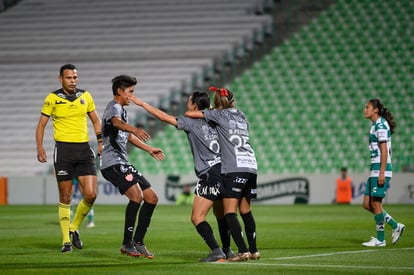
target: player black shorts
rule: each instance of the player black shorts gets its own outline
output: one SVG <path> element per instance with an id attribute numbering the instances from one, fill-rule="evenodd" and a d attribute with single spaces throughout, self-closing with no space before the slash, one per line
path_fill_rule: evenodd
<path id="1" fill-rule="evenodd" d="M 88 143 L 78 143 L 56 142 L 54 152 L 54 165 L 56 176 L 58 182 L 62 181 L 71 180 L 79 176 L 92 175 L 96 175 L 96 170 L 95 153 Z"/>
<path id="2" fill-rule="evenodd" d="M 257 175 L 255 174 L 244 172 L 242 173 L 239 172 L 235 173 L 222 174 L 223 189 L 223 198 L 234 198 L 241 199 L 243 196 L 249 199 L 253 199 L 257 197 Z"/>
<path id="3" fill-rule="evenodd" d="M 119 165 L 114 165 L 100 170 L 104 178 L 110 182 L 116 187 L 117 187 L 120 193 L 123 194 L 132 186 L 138 183 L 142 191 L 146 190 L 146 189 L 151 187 L 151 185 L 144 177 L 141 173 L 136 170 L 134 166 L 130 165 L 125 165 L 117 164 Z"/>
<path id="4" fill-rule="evenodd" d="M 200 196 L 209 200 L 214 201 L 222 199 L 221 188 L 222 190 L 221 175 L 221 164 L 216 164 L 208 170 L 205 174 L 201 175 L 197 183 L 194 193 L 196 196 Z"/>

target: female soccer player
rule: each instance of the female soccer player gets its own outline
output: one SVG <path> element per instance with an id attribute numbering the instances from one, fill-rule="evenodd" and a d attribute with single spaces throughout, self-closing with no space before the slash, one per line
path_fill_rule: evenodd
<path id="1" fill-rule="evenodd" d="M 133 98 L 132 101 L 139 106 L 141 106 L 148 112 L 157 118 L 174 126 L 179 130 L 185 131 L 190 144 L 193 156 L 196 174 L 199 179 L 196 187 L 191 219 L 198 232 L 209 247 L 211 251 L 210 255 L 201 261 L 208 262 L 218 262 L 223 261 L 229 257 L 234 257 L 230 247 L 230 237 L 227 224 L 224 218 L 221 197 L 221 159 L 219 153 L 219 147 L 216 130 L 209 125 L 204 119 L 194 119 L 183 116 L 176 117 L 168 114 L 144 102 L 137 98 Z M 210 100 L 208 94 L 204 92 L 196 91 L 189 97 L 187 104 L 187 110 L 201 110 L 210 108 Z M 219 231 L 224 249 L 220 249 L 218 244 L 213 234 L 212 228 L 206 220 L 206 217 L 212 205 L 219 227 Z"/>
<path id="2" fill-rule="evenodd" d="M 391 113 L 382 103 L 379 99 L 370 99 L 366 105 L 364 111 L 364 116 L 372 121 L 372 124 L 369 135 L 369 146 L 371 158 L 371 174 L 367 181 L 365 194 L 363 202 L 363 207 L 367 210 L 373 213 L 376 225 L 377 237 L 372 237 L 370 241 L 362 243 L 363 246 L 374 247 L 386 246 L 386 242 L 384 238 L 384 219 L 392 228 L 392 244 L 397 243 L 404 231 L 405 225 L 397 222 L 382 208 L 382 201 L 386 194 L 392 174 L 391 155 L 391 135 L 393 134 L 396 124 Z"/>
<path id="3" fill-rule="evenodd" d="M 151 147 L 140 140 L 147 140 L 150 136 L 144 131 L 128 124 L 127 111 L 123 108 L 129 104 L 134 93 L 134 88 L 137 82 L 136 78 L 125 75 L 121 75 L 114 78 L 112 81 L 113 100 L 108 103 L 104 112 L 102 122 L 103 152 L 100 166 L 102 175 L 106 179 L 119 189 L 120 193 L 128 197 L 129 201 L 125 211 L 124 237 L 121 249 L 121 253 L 134 257 L 143 256 L 147 258 L 153 258 L 154 256 L 145 246 L 143 240 L 151 219 L 153 211 L 157 202 L 158 198 L 151 185 L 139 171 L 128 161 L 127 148 L 128 141 L 133 145 L 147 152 L 156 160 L 164 160 L 164 155 L 162 149 Z M 139 208 L 142 200 L 145 200 L 139 213 L 138 223 L 133 240 L 132 237 Z"/>
<path id="4" fill-rule="evenodd" d="M 254 151 L 249 142 L 248 122 L 245 115 L 241 111 L 234 108 L 234 100 L 233 93 L 227 89 L 223 88 L 210 87 L 210 90 L 216 92 L 214 96 L 214 104 L 215 109 L 211 110 L 195 111 L 187 111 L 185 115 L 194 118 L 203 118 L 209 123 L 215 125 L 218 135 L 222 162 L 221 169 L 223 188 L 223 202 L 225 217 L 232 236 L 238 248 L 238 254 L 227 260 L 232 261 L 243 261 L 249 259 L 259 259 L 260 255 L 256 246 L 256 224 L 250 208 L 251 199 L 256 197 L 257 173 L 257 165 Z M 240 224 L 237 218 L 237 211 L 238 207 L 244 223 L 249 247 L 247 247 L 244 241 Z"/>

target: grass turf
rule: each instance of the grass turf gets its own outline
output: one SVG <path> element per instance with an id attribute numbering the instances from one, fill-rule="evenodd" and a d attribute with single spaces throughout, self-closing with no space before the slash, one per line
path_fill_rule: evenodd
<path id="1" fill-rule="evenodd" d="M 121 255 L 119 251 L 123 234 L 124 206 L 95 205 L 95 228 L 86 229 L 82 223 L 80 231 L 84 246 L 82 250 L 74 249 L 73 253 L 61 253 L 61 235 L 58 220 L 57 206 L 0 206 L 0 274 L 128 274 L 132 273 L 149 274 L 198 274 L 213 273 L 221 274 L 228 272 L 234 274 L 407 274 L 414 274 L 414 238 L 410 228 L 414 228 L 413 205 L 385 205 L 386 210 L 399 221 L 405 223 L 407 228 L 397 246 L 391 243 L 391 227 L 386 226 L 386 236 L 387 246 L 380 248 L 366 248 L 361 246 L 361 242 L 369 240 L 370 236 L 375 236 L 374 216 L 363 210 L 361 206 L 347 205 L 252 205 L 257 226 L 257 243 L 263 259 L 238 263 L 200 263 L 199 259 L 206 257 L 209 250 L 190 222 L 191 207 L 170 205 L 157 206 L 145 240 L 147 246 L 155 255 L 155 259 L 134 258 Z M 208 218 L 218 238 L 217 225 L 211 212 Z M 233 242 L 233 250 L 237 250 Z"/>

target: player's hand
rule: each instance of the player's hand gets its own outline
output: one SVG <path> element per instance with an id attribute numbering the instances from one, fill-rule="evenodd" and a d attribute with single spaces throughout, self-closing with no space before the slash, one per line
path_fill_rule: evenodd
<path id="1" fill-rule="evenodd" d="M 38 148 L 37 151 L 37 158 L 39 162 L 43 163 L 47 162 L 47 157 L 46 152 L 43 147 L 42 148 Z"/>
<path id="2" fill-rule="evenodd" d="M 135 128 L 135 129 L 133 133 L 136 137 L 142 141 L 146 141 L 150 139 L 150 135 L 143 129 Z"/>
<path id="3" fill-rule="evenodd" d="M 100 142 L 99 141 L 97 150 L 98 156 L 101 156 L 102 154 L 103 148 L 103 144 L 104 143 Z"/>
<path id="4" fill-rule="evenodd" d="M 379 187 L 383 187 L 385 182 L 385 178 L 384 174 L 381 174 L 381 172 L 378 178 L 378 185 Z"/>
<path id="5" fill-rule="evenodd" d="M 142 106 L 143 105 L 143 101 L 140 99 L 134 96 L 133 95 L 130 99 L 132 102 L 139 106 Z"/>
<path id="6" fill-rule="evenodd" d="M 165 158 L 165 156 L 163 152 L 160 148 L 151 148 L 149 152 L 148 152 L 154 159 L 159 160 L 164 160 Z"/>

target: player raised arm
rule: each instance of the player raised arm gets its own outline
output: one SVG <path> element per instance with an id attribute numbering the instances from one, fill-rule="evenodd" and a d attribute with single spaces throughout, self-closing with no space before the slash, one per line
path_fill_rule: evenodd
<path id="1" fill-rule="evenodd" d="M 185 116 L 192 118 L 204 118 L 204 116 L 203 112 L 199 111 L 187 111 L 186 113 L 185 111 Z"/>
<path id="2" fill-rule="evenodd" d="M 143 108 L 149 113 L 158 119 L 162 121 L 170 124 L 174 126 L 177 126 L 177 120 L 175 116 L 170 115 L 159 109 L 149 104 L 134 96 L 132 98 L 131 96 L 131 101 L 135 103 L 137 105 Z"/>

